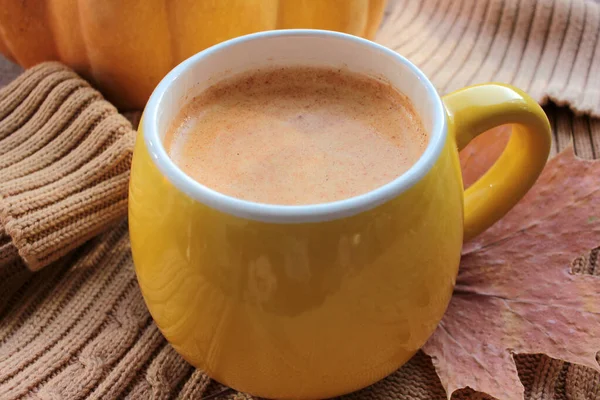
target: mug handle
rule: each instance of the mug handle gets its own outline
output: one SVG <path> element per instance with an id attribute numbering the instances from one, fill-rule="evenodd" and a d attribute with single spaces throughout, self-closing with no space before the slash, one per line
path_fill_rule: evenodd
<path id="1" fill-rule="evenodd" d="M 448 116 L 449 132 L 454 132 L 457 146 L 460 152 L 473 138 L 486 131 L 503 124 L 514 124 L 510 139 L 502 154 L 484 175 L 464 192 L 464 241 L 468 241 L 488 228 L 505 215 L 526 193 L 533 185 L 544 168 L 551 146 L 551 129 L 548 119 L 540 106 L 527 93 L 509 85 L 494 83 L 489 83 L 462 88 L 443 97 Z"/>

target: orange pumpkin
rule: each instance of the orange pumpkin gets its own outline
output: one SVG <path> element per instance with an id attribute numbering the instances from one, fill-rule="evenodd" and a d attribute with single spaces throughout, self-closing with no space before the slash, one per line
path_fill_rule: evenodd
<path id="1" fill-rule="evenodd" d="M 18 0 L 0 0 L 0 52 L 25 67 L 47 60 L 59 60 L 73 68 L 85 77 L 93 81 L 107 97 L 121 107 L 141 109 L 159 80 L 176 64 L 205 48 L 236 36 L 263 30 L 291 28 L 311 28 L 335 30 L 372 38 L 382 18 L 385 0 Z"/>

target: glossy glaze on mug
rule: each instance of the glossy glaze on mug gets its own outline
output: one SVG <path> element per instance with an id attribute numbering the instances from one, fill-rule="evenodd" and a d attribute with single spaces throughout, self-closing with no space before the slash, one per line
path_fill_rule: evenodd
<path id="1" fill-rule="evenodd" d="M 321 223 L 272 224 L 240 218 L 215 210 L 188 197 L 163 177 L 150 158 L 143 140 L 138 137 L 130 198 L 135 205 L 130 215 L 133 251 L 141 289 L 154 319 L 165 336 L 186 359 L 219 381 L 241 389 L 255 387 L 257 393 L 270 398 L 287 397 L 291 387 L 298 398 L 327 397 L 361 388 L 389 374 L 410 358 L 431 334 L 445 311 L 455 282 L 462 241 L 462 193 L 458 156 L 450 139 L 438 162 L 426 177 L 400 196 L 376 208 L 354 216 Z"/>
<path id="2" fill-rule="evenodd" d="M 402 365 L 422 346 L 441 320 L 454 287 L 463 239 L 463 190 L 457 149 L 481 131 L 503 123 L 520 123 L 506 151 L 528 153 L 520 156 L 503 155 L 498 165 L 464 196 L 469 201 L 467 235 L 475 235 L 491 224 L 526 192 L 540 172 L 549 151 L 549 125 L 541 109 L 527 95 L 501 84 L 465 89 L 446 97 L 446 111 L 428 79 L 405 59 L 371 42 L 338 33 L 311 31 L 287 31 L 258 34 L 228 42 L 193 57 L 165 78 L 151 99 L 140 127 L 133 162 L 130 189 L 130 231 L 135 266 L 143 296 L 161 332 L 184 358 L 219 381 L 239 390 L 270 398 L 326 398 L 355 390 L 376 382 Z M 214 193 L 185 176 L 169 161 L 156 133 L 164 130 L 168 119 L 189 97 L 182 92 L 200 78 L 189 71 L 200 70 L 204 80 L 191 94 L 211 82 L 205 80 L 224 69 L 223 61 L 210 63 L 224 56 L 233 73 L 238 65 L 252 65 L 243 52 L 271 62 L 300 62 L 293 59 L 296 45 L 303 48 L 305 62 L 355 62 L 348 66 L 362 73 L 371 64 L 412 100 L 432 138 L 422 158 L 401 178 L 367 194 L 340 202 L 308 206 L 269 206 L 244 202 Z M 521 180 L 514 180 L 521 168 Z"/>

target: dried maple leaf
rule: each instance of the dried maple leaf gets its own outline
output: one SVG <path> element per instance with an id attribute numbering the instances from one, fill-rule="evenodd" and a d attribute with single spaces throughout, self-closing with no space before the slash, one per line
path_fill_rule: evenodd
<path id="1" fill-rule="evenodd" d="M 503 400 L 524 399 L 524 389 L 518 377 L 513 355 L 519 353 L 544 353 L 548 356 L 600 370 L 595 356 L 600 346 L 600 277 L 588 275 L 573 275 L 571 262 L 600 244 L 600 161 L 586 161 L 576 158 L 572 149 L 567 149 L 550 161 L 536 184 L 521 202 L 493 227 L 465 245 L 455 291 L 448 309 L 438 328 L 422 350 L 430 356 L 449 398 L 455 390 L 468 387 Z"/>
<path id="2" fill-rule="evenodd" d="M 467 147 L 462 150 L 460 154 L 460 159 L 464 185 L 468 187 L 478 179 L 483 173 L 487 171 L 492 164 L 497 159 L 504 149 L 509 140 L 512 129 L 510 125 L 503 125 L 488 131 L 472 140 Z"/>

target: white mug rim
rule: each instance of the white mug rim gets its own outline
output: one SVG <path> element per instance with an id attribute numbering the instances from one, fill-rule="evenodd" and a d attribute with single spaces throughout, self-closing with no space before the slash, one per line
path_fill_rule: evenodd
<path id="1" fill-rule="evenodd" d="M 388 48 L 363 38 L 339 32 L 309 29 L 291 29 L 267 31 L 250 34 L 225 41 L 204 50 L 186 59 L 169 72 L 160 82 L 153 92 L 145 109 L 142 124 L 145 145 L 154 163 L 173 185 L 193 199 L 222 212 L 246 219 L 274 223 L 300 223 L 328 221 L 348 217 L 374 208 L 396 197 L 417 183 L 428 173 L 439 158 L 446 141 L 447 131 L 446 113 L 440 96 L 426 75 L 406 58 Z M 158 118 L 161 102 L 165 100 L 165 94 L 179 77 L 187 70 L 202 62 L 207 57 L 216 52 L 222 51 L 231 46 L 254 40 L 259 40 L 280 36 L 300 36 L 327 37 L 353 41 L 372 47 L 395 58 L 410 69 L 422 83 L 433 106 L 433 125 L 430 133 L 429 142 L 423 154 L 408 170 L 393 180 L 364 194 L 332 202 L 301 205 L 283 205 L 260 203 L 241 199 L 226 195 L 201 184 L 184 173 L 169 157 L 160 138 L 158 126 Z"/>

